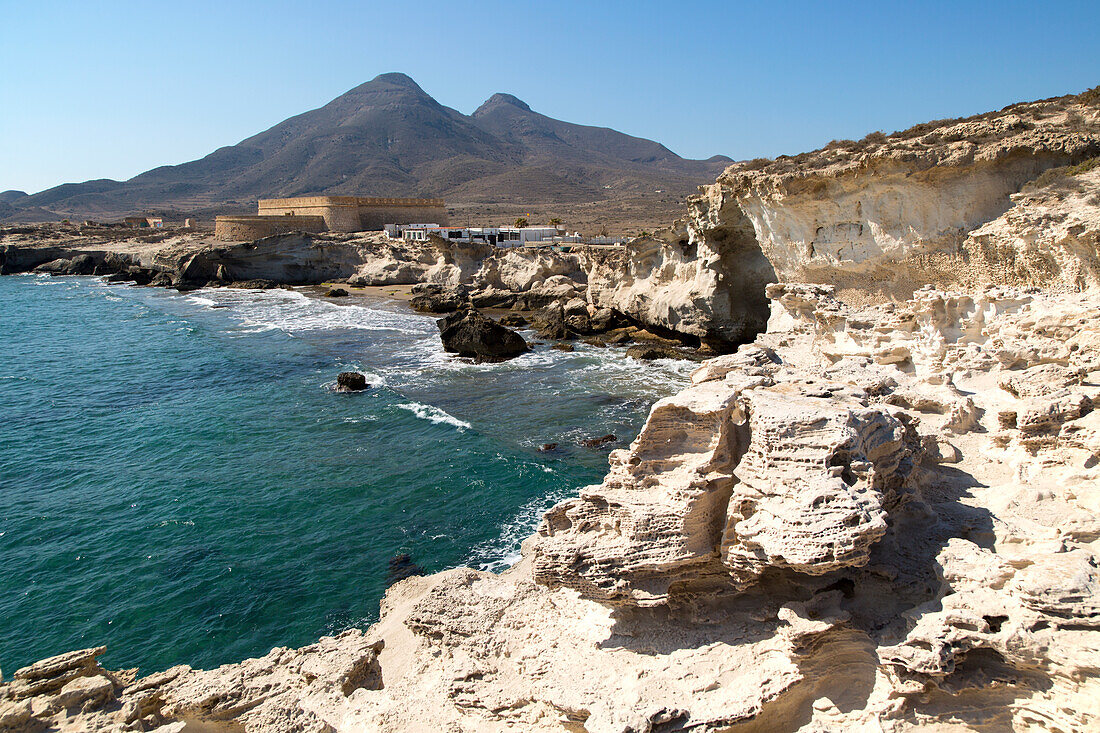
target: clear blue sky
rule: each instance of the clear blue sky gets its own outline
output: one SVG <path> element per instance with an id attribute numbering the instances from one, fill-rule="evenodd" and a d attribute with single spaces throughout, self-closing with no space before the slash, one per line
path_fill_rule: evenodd
<path id="1" fill-rule="evenodd" d="M 960 116 L 1002 107 L 1012 102 L 1076 92 L 1100 84 L 1100 2 L 739 2 L 472 2 L 424 0 L 383 2 L 154 2 L 71 2 L 0 0 L 0 188 L 33 192 L 64 182 L 103 177 L 125 179 L 154 166 L 195 159 L 319 105 L 382 72 L 404 71 L 441 102 L 467 114 L 495 91 L 512 92 L 540 112 L 569 121 L 606 126 L 659 141 L 683 156 L 704 158 L 719 152 L 740 159 L 811 150 L 835 138 L 858 138 L 877 128 L 889 132 L 927 119 Z"/>

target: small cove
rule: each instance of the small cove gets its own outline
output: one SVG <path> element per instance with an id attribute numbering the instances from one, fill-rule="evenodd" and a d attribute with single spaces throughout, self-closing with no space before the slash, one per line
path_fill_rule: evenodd
<path id="1" fill-rule="evenodd" d="M 386 299 L 338 304 L 291 291 L 202 290 L 187 294 L 101 282 L 93 278 L 50 278 L 30 275 L 0 278 L 0 323 L 5 352 L 0 369 L 0 591 L 0 665 L 5 671 L 72 648 L 108 644 L 107 667 L 140 666 L 145 673 L 183 662 L 201 668 L 265 653 L 273 646 L 307 644 L 319 636 L 376 620 L 388 560 L 405 551 L 428 573 L 463 564 L 496 571 L 508 566 L 546 507 L 603 477 L 607 454 L 574 445 L 582 438 L 614 432 L 623 444 L 637 434 L 653 401 L 679 390 L 694 365 L 686 362 L 635 362 L 620 351 L 581 345 L 572 354 L 541 347 L 509 363 L 477 365 L 442 353 L 434 321 Z M 337 394 L 329 389 L 337 372 L 361 369 L 375 387 L 362 394 Z M 559 452 L 539 453 L 542 443 L 559 443 Z"/>

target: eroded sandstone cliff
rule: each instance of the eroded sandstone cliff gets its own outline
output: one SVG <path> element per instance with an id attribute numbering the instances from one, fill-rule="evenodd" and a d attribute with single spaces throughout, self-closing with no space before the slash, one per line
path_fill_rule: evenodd
<path id="1" fill-rule="evenodd" d="M 1095 90 L 1081 95 L 1013 105 L 1005 109 L 965 119 L 930 122 L 888 136 L 877 132 L 859 141 L 837 141 L 812 153 L 734 164 L 692 201 L 686 227 L 690 239 L 721 250 L 730 230 L 745 230 L 748 221 L 756 244 L 781 281 L 835 283 L 842 298 L 855 302 L 908 298 L 916 289 L 930 283 L 940 287 L 972 287 L 1020 280 L 1005 269 L 1005 257 L 1015 255 L 1015 246 L 1002 237 L 997 240 L 1014 252 L 991 252 L 988 237 L 974 231 L 1011 213 L 1024 186 L 1054 168 L 1075 165 L 1100 155 L 1100 94 Z M 1019 259 L 1042 258 L 1063 246 L 1052 241 L 1019 253 Z M 755 267 L 757 251 L 739 244 L 740 250 L 752 253 L 747 267 Z"/>

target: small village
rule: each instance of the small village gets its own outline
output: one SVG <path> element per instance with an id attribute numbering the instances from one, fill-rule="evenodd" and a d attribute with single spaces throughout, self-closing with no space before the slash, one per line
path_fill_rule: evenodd
<path id="1" fill-rule="evenodd" d="M 224 241 L 253 241 L 264 237 L 298 231 L 310 233 L 384 231 L 389 238 L 413 242 L 427 242 L 436 237 L 450 242 L 486 244 L 506 248 L 529 247 L 567 250 L 576 246 L 612 247 L 623 245 L 623 238 L 606 236 L 585 237 L 578 232 L 568 232 L 557 219 L 544 226 L 530 226 L 526 217 L 517 218 L 513 226 L 450 226 L 445 202 L 439 199 L 361 197 L 345 196 L 316 196 L 258 200 L 256 215 L 217 215 L 215 222 L 215 238 Z"/>

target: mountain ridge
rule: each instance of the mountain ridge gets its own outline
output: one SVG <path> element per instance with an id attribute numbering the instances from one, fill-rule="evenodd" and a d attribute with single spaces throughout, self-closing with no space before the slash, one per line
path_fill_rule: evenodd
<path id="1" fill-rule="evenodd" d="M 541 115 L 513 94 L 494 93 L 469 116 L 440 103 L 405 74 L 390 71 L 345 92 L 319 108 L 295 115 L 234 145 L 222 147 L 197 160 L 152 168 L 125 181 L 101 179 L 65 184 L 10 201 L 0 219 L 17 220 L 21 209 L 47 210 L 61 216 L 116 216 L 138 210 L 215 212 L 246 207 L 259 198 L 310 195 L 444 196 L 449 202 L 540 203 L 596 201 L 651 192 L 686 195 L 715 178 L 731 160 L 719 155 L 704 161 L 681 158 L 662 144 L 602 127 L 579 125 Z"/>

